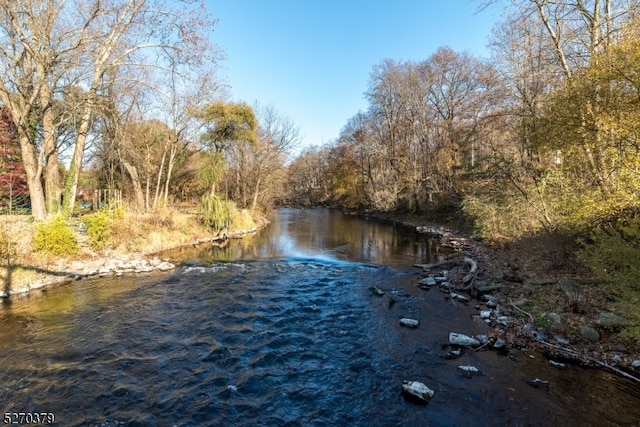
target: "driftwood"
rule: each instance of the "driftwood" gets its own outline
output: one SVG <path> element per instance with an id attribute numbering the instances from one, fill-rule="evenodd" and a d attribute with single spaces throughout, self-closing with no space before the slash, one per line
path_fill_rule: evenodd
<path id="1" fill-rule="evenodd" d="M 517 310 L 521 313 L 527 315 L 529 318 L 531 323 L 535 322 L 534 321 L 534 319 L 532 315 L 519 307 L 511 300 L 509 300 L 511 306 Z"/>
<path id="2" fill-rule="evenodd" d="M 475 278 L 478 272 L 478 266 L 476 261 L 471 258 L 467 257 L 465 257 L 463 261 L 470 266 L 470 270 L 468 274 L 463 277 L 462 282 L 466 284 Z"/>

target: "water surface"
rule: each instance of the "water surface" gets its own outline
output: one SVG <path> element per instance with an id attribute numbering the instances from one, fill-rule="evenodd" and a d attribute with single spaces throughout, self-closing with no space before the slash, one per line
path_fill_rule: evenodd
<path id="1" fill-rule="evenodd" d="M 601 426 L 634 425 L 640 418 L 640 390 L 635 384 L 602 372 L 572 367 L 562 372 L 549 367 L 543 357 L 517 352 L 508 357 L 491 352 L 467 352 L 458 360 L 445 359 L 448 332 L 485 333 L 487 326 L 471 319 L 475 309 L 446 301 L 438 290 L 422 291 L 415 285 L 420 276 L 411 263 L 435 261 L 441 254 L 437 244 L 422 235 L 389 224 L 359 219 L 325 209 L 307 211 L 283 210 L 276 212 L 268 229 L 223 247 L 182 248 L 169 255 L 184 262 L 175 272 L 118 278 L 86 280 L 13 302 L 0 310 L 0 400 L 5 412 L 54 412 L 58 425 L 311 426 L 423 426 L 506 425 L 520 426 L 585 425 Z M 428 406 L 409 403 L 399 394 L 403 379 L 420 380 L 437 392 Z M 477 366 L 485 375 L 469 379 L 461 377 L 455 369 L 460 364 Z M 420 318 L 421 326 L 415 331 L 398 326 L 399 317 Z M 536 377 L 552 382 L 549 390 L 534 389 L 525 382 Z M 376 285 L 387 292 L 380 298 L 369 290 Z M 389 307 L 389 296 L 398 302 Z"/>

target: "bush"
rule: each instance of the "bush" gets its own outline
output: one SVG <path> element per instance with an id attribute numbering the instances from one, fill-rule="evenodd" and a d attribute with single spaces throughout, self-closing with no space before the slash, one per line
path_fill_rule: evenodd
<path id="1" fill-rule="evenodd" d="M 88 234 L 90 242 L 92 246 L 99 249 L 105 247 L 109 240 L 111 232 L 110 224 L 111 220 L 107 211 L 103 210 L 100 210 L 92 214 L 88 215 L 83 218 L 83 222 L 86 227 L 86 233 Z"/>
<path id="2" fill-rule="evenodd" d="M 47 255 L 58 256 L 67 256 L 75 254 L 79 249 L 75 239 L 74 231 L 65 222 L 62 216 L 56 216 L 50 220 L 36 224 L 33 242 L 34 250 Z"/>
<path id="3" fill-rule="evenodd" d="M 97 249 L 102 249 L 111 244 L 115 236 L 115 230 L 118 222 L 124 217 L 124 212 L 122 208 L 116 209 L 102 209 L 83 217 L 83 222 L 86 227 L 86 231 L 89 237 L 91 245 Z"/>

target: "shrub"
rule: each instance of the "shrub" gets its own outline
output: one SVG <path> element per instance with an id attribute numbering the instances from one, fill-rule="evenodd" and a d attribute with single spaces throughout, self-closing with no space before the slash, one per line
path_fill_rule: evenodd
<path id="1" fill-rule="evenodd" d="M 92 214 L 88 215 L 83 218 L 83 222 L 86 227 L 86 231 L 89 237 L 90 242 L 92 246 L 99 249 L 105 247 L 109 241 L 111 233 L 111 226 L 110 228 L 111 219 L 107 210 L 100 210 Z"/>
<path id="2" fill-rule="evenodd" d="M 58 256 L 67 256 L 75 254 L 79 249 L 75 239 L 74 232 L 65 222 L 62 216 L 57 216 L 47 221 L 36 224 L 33 242 L 33 246 L 36 251 L 47 255 Z"/>

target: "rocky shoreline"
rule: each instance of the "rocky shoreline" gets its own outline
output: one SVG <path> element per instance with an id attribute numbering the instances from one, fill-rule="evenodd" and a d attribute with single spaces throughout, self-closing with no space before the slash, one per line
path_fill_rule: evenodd
<path id="1" fill-rule="evenodd" d="M 33 274 L 29 275 L 27 280 L 12 280 L 10 271 L 4 289 L 0 289 L 0 298 L 5 299 L 28 296 L 31 291 L 43 291 L 52 286 L 67 284 L 79 280 L 94 277 L 116 277 L 139 274 L 170 271 L 176 268 L 176 264 L 169 259 L 162 257 L 162 253 L 146 254 L 97 253 L 86 249 L 82 259 L 65 260 L 61 259 L 43 267 L 32 267 Z M 264 218 L 257 227 L 245 230 L 223 230 L 210 237 L 199 237 L 187 246 L 218 243 L 252 234 L 267 226 L 269 222 Z M 167 248 L 168 251 L 176 248 Z"/>
<path id="2" fill-rule="evenodd" d="M 562 370 L 567 362 L 605 370 L 640 383 L 640 354 L 615 341 L 611 336 L 605 337 L 606 332 L 620 327 L 624 321 L 614 313 L 602 310 L 591 316 L 581 315 L 579 325 L 569 324 L 567 313 L 547 312 L 536 318 L 522 308 L 533 298 L 531 290 L 539 287 L 569 296 L 579 291 L 579 285 L 573 280 L 564 278 L 538 279 L 524 277 L 512 267 L 502 262 L 482 243 L 441 226 L 416 225 L 410 222 L 400 222 L 406 226 L 440 239 L 441 245 L 452 249 L 453 253 L 444 260 L 433 264 L 415 264 L 414 267 L 422 269 L 424 278 L 416 284 L 424 290 L 437 289 L 450 299 L 466 305 L 473 304 L 476 312 L 475 317 L 489 325 L 491 332 L 485 336 L 468 336 L 452 332 L 450 338 L 454 358 L 456 349 L 463 347 L 500 350 L 506 348 L 528 349 L 542 353 L 548 360 L 550 365 Z"/>

